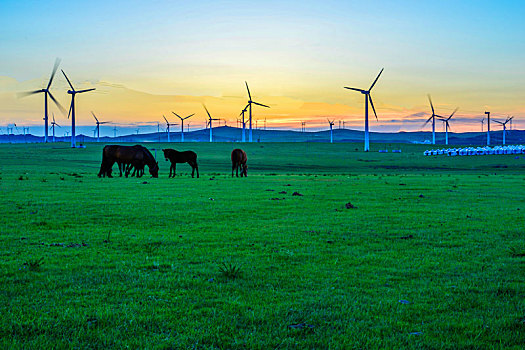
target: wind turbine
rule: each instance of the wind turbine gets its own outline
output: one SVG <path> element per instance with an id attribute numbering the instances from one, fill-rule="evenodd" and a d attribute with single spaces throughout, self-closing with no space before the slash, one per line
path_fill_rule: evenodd
<path id="1" fill-rule="evenodd" d="M 487 116 L 487 144 L 489 147 L 490 143 L 490 111 L 485 111 L 485 113 Z"/>
<path id="2" fill-rule="evenodd" d="M 328 121 L 330 126 L 330 143 L 333 143 L 333 130 L 334 120 L 331 121 L 327 118 Z"/>
<path id="3" fill-rule="evenodd" d="M 63 70 L 61 70 L 72 90 L 68 90 L 67 93 L 71 95 L 71 102 L 68 117 L 68 119 L 71 114 L 71 120 L 72 124 L 71 131 L 71 147 L 74 148 L 76 147 L 75 136 L 75 106 L 74 101 L 75 103 L 75 97 L 77 93 L 82 93 L 92 91 L 96 89 L 94 88 L 82 90 L 75 90 L 72 84 Z"/>
<path id="4" fill-rule="evenodd" d="M 360 92 L 364 95 L 365 95 L 365 130 L 364 151 L 367 152 L 369 151 L 369 136 L 368 113 L 368 101 L 372 107 L 375 116 L 377 121 L 377 116 L 370 93 L 372 89 L 376 83 L 382 73 L 384 69 L 383 67 L 376 78 L 368 90 L 356 89 L 358 88 L 344 87 L 344 88 Z"/>
<path id="5" fill-rule="evenodd" d="M 426 121 L 423 126 L 426 126 L 432 119 L 432 144 L 435 144 L 435 118 L 437 117 L 442 119 L 444 117 L 438 116 L 440 115 L 435 114 L 435 110 L 432 102 L 430 94 L 429 93 L 428 97 L 432 112 L 432 114 L 430 118 L 426 120 Z"/>
<path id="6" fill-rule="evenodd" d="M 173 112 L 171 112 L 175 115 L 181 120 L 181 142 L 184 142 L 184 120 L 189 118 L 196 114 L 192 114 L 184 118 Z"/>
<path id="7" fill-rule="evenodd" d="M 505 145 L 506 138 L 505 140 L 506 132 L 506 125 L 509 121 L 510 123 L 514 117 L 509 117 L 504 121 L 506 122 L 503 122 L 495 120 L 493 121 L 495 122 L 501 125 L 502 125 L 503 129 L 503 133 L 502 144 Z"/>
<path id="8" fill-rule="evenodd" d="M 247 104 L 243 110 L 242 111 L 240 115 L 241 117 L 242 115 L 242 142 L 246 142 L 245 131 L 245 125 L 246 127 L 245 118 L 245 114 L 247 111 L 250 105 L 251 104 Z"/>
<path id="9" fill-rule="evenodd" d="M 481 132 L 483 132 L 483 127 L 485 119 L 484 117 L 482 120 L 481 118 Z"/>
<path id="10" fill-rule="evenodd" d="M 249 98 L 248 102 L 249 110 L 249 142 L 252 142 L 252 104 L 258 105 L 263 107 L 270 108 L 269 106 L 253 101 L 252 100 L 252 99 L 248 85 L 246 81 L 245 82 Z"/>
<path id="11" fill-rule="evenodd" d="M 96 132 L 97 142 L 99 142 L 100 124 L 105 124 L 110 122 L 99 122 L 99 121 L 95 115 L 93 111 L 91 113 L 94 118 L 96 121 L 96 127 L 94 131 L 95 134 Z"/>
<path id="12" fill-rule="evenodd" d="M 174 125 L 178 125 L 177 124 L 173 124 L 168 121 L 164 115 L 163 114 L 163 118 L 164 118 L 166 122 L 167 128 L 168 141 L 166 142 L 170 143 L 170 126 Z"/>
<path id="13" fill-rule="evenodd" d="M 53 96 L 50 91 L 50 87 L 54 78 L 56 72 L 60 63 L 60 59 L 56 58 L 53 70 L 46 88 L 41 89 L 22 93 L 18 96 L 22 96 L 21 97 L 35 94 L 40 93 L 44 93 L 44 125 L 45 132 L 44 133 L 44 142 L 48 142 L 48 127 L 49 129 L 48 120 L 49 120 L 48 115 L 48 95 L 61 111 L 65 114 L 65 110 L 57 100 Z"/>
<path id="14" fill-rule="evenodd" d="M 215 120 L 220 120 L 217 118 L 212 118 L 209 112 L 204 104 L 203 105 L 203 106 L 207 113 L 209 119 L 207 123 L 207 126 L 209 123 L 210 137 L 210 142 L 213 142 L 212 133 L 213 128 L 212 125 L 212 121 Z"/>
<path id="15" fill-rule="evenodd" d="M 443 121 L 445 124 L 445 144 L 448 145 L 448 129 L 450 128 L 449 124 L 449 120 L 451 119 L 458 109 L 457 107 L 448 118 L 439 117 L 439 119 Z"/>
<path id="16" fill-rule="evenodd" d="M 53 122 L 52 120 L 51 124 L 53 139 L 53 144 L 55 141 L 55 126 L 62 127 L 57 123 L 55 122 L 54 113 L 52 116 Z"/>

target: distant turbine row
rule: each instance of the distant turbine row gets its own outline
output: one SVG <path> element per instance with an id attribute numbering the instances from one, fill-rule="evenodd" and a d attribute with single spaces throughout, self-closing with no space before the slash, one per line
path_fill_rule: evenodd
<path id="1" fill-rule="evenodd" d="M 48 142 L 48 128 L 53 130 L 53 142 L 55 138 L 55 126 L 61 127 L 55 121 L 54 116 L 51 124 L 51 128 L 49 128 L 48 104 L 48 96 L 52 100 L 61 111 L 65 113 L 64 109 L 51 93 L 50 88 L 59 65 L 60 61 L 57 57 L 51 75 L 46 88 L 22 93 L 18 96 L 26 96 L 44 92 L 44 135 L 45 142 Z M 367 90 L 345 86 L 344 88 L 362 93 L 365 97 L 364 110 L 365 108 L 364 133 L 364 151 L 369 151 L 369 126 L 368 115 L 369 103 L 372 108 L 376 119 L 378 119 L 371 95 L 371 90 L 375 85 L 384 70 L 383 67 L 371 85 Z M 271 107 L 252 100 L 252 97 L 247 82 L 245 82 L 248 95 L 247 105 L 242 110 L 239 116 L 242 117 L 242 142 L 246 142 L 246 124 L 245 115 L 248 111 L 249 121 L 249 137 L 248 142 L 253 142 L 252 121 L 253 114 L 252 111 L 253 105 L 269 108 Z M 80 90 L 76 90 L 64 71 L 61 70 L 71 89 L 66 92 L 71 95 L 71 101 L 68 116 L 68 120 L 71 116 L 71 147 L 76 147 L 75 136 L 75 98 L 76 94 L 87 92 L 95 90 L 95 88 Z M 436 118 L 445 124 L 445 144 L 448 144 L 448 132 L 450 128 L 449 122 L 459 108 L 457 108 L 446 118 L 436 114 L 430 94 L 428 97 L 432 113 L 423 126 L 425 126 L 432 120 L 432 143 L 436 144 L 435 129 L 435 124 Z M 219 118 L 213 118 L 205 105 L 203 106 L 208 116 L 206 127 L 209 126 L 210 142 L 213 142 L 212 122 Z M 96 128 L 93 130 L 98 142 L 100 139 L 100 125 L 110 122 L 100 122 L 94 113 L 91 112 L 96 122 Z M 196 114 L 183 117 L 174 112 L 171 112 L 181 120 L 181 142 L 184 142 L 184 121 Z M 510 122 L 512 127 L 512 119 L 515 117 L 509 117 L 503 122 L 494 120 L 503 126 L 503 143 L 505 143 L 506 124 Z M 487 145 L 490 145 L 490 112 L 484 112 L 487 116 Z M 163 116 L 166 122 L 168 137 L 168 142 L 170 142 L 170 127 L 179 124 L 170 123 L 167 118 Z M 330 127 L 330 142 L 333 143 L 333 129 L 334 121 L 328 120 Z M 305 122 L 302 122 L 303 132 Z M 484 118 L 482 121 L 482 130 L 483 128 Z"/>

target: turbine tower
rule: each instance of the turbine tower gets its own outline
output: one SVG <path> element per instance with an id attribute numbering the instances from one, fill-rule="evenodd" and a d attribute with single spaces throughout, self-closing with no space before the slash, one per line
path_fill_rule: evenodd
<path id="1" fill-rule="evenodd" d="M 52 119 L 51 126 L 53 139 L 53 143 L 55 143 L 55 126 L 62 127 L 57 123 L 55 122 L 54 113 L 52 116 L 53 121 Z"/>
<path id="2" fill-rule="evenodd" d="M 438 119 L 442 120 L 445 124 L 445 144 L 448 145 L 448 129 L 450 128 L 449 124 L 449 120 L 451 119 L 458 109 L 457 107 L 448 118 L 445 118 L 441 117 Z"/>
<path id="3" fill-rule="evenodd" d="M 91 113 L 94 118 L 96 121 L 96 127 L 94 131 L 96 135 L 97 139 L 97 142 L 99 142 L 100 130 L 100 124 L 105 124 L 110 122 L 99 122 L 99 121 L 93 111 Z"/>
<path id="4" fill-rule="evenodd" d="M 245 114 L 247 111 L 249 107 L 249 104 L 247 104 L 245 108 L 242 111 L 240 115 L 241 117 L 242 115 L 242 142 L 246 142 L 245 127 L 246 126 L 245 119 Z"/>
<path id="5" fill-rule="evenodd" d="M 503 122 L 495 120 L 493 121 L 503 126 L 503 131 L 502 144 L 505 145 L 506 141 L 505 137 L 506 135 L 506 125 L 509 121 L 510 123 L 514 117 L 509 117 L 504 121 L 506 122 Z"/>
<path id="6" fill-rule="evenodd" d="M 209 132 L 210 137 L 210 141 L 208 142 L 213 142 L 212 131 L 213 130 L 212 123 L 213 120 L 219 120 L 219 118 L 212 118 L 212 117 L 204 104 L 203 105 L 203 106 L 207 113 L 209 119 L 207 123 L 207 126 L 209 123 L 209 127 L 210 133 Z"/>
<path id="7" fill-rule="evenodd" d="M 258 105 L 263 107 L 270 108 L 269 106 L 253 101 L 252 100 L 252 99 L 248 85 L 246 81 L 245 82 L 247 89 L 249 100 L 248 99 L 249 113 L 249 142 L 252 142 L 252 104 Z"/>
<path id="8" fill-rule="evenodd" d="M 242 116 L 242 142 L 246 142 L 246 123 L 244 120 L 244 115 L 248 110 L 248 106 L 249 108 L 250 104 L 247 104 L 246 107 L 244 107 L 240 115 L 238 116 Z"/>
<path id="9" fill-rule="evenodd" d="M 334 120 L 331 121 L 327 118 L 328 121 L 330 126 L 330 143 L 333 143 L 333 130 Z"/>
<path id="10" fill-rule="evenodd" d="M 54 78 L 56 72 L 60 63 L 60 59 L 56 58 L 53 70 L 46 88 L 41 89 L 22 93 L 18 96 L 22 97 L 39 93 L 44 93 L 44 119 L 43 117 L 44 123 L 44 142 L 48 143 L 48 130 L 49 126 L 48 109 L 48 95 L 55 104 L 56 104 L 59 109 L 65 114 L 65 109 L 61 105 L 50 92 L 50 87 Z"/>
<path id="11" fill-rule="evenodd" d="M 167 127 L 167 137 L 168 135 L 167 140 L 168 138 L 167 142 L 170 143 L 170 126 L 174 125 L 178 125 L 177 124 L 173 124 L 168 121 L 164 115 L 163 116 L 164 120 L 165 119 Z"/>
<path id="12" fill-rule="evenodd" d="M 76 147 L 75 132 L 75 97 L 77 93 L 82 93 L 92 91 L 96 89 L 94 88 L 82 90 L 75 90 L 72 84 L 63 70 L 61 70 L 72 90 L 68 90 L 67 93 L 71 95 L 71 102 L 69 111 L 68 116 L 68 120 L 70 115 L 71 115 L 71 121 L 72 125 L 71 130 L 71 147 L 74 148 Z"/>
<path id="13" fill-rule="evenodd" d="M 365 95 L 365 134 L 364 147 L 364 151 L 367 152 L 369 151 L 369 136 L 368 113 L 368 101 L 372 107 L 375 116 L 377 121 L 377 116 L 370 93 L 372 89 L 376 83 L 382 73 L 384 69 L 383 67 L 376 78 L 368 90 L 359 89 L 357 88 L 346 87 L 344 88 L 360 92 L 364 95 Z"/>
<path id="14" fill-rule="evenodd" d="M 174 112 L 171 112 L 175 115 L 181 120 L 181 142 L 184 142 L 184 120 L 189 118 L 195 114 L 188 115 L 190 116 L 184 117 L 184 118 L 180 116 Z"/>
<path id="15" fill-rule="evenodd" d="M 487 144 L 489 147 L 490 143 L 490 111 L 485 111 L 485 113 L 487 116 Z"/>
<path id="16" fill-rule="evenodd" d="M 444 118 L 440 116 L 435 114 L 435 112 L 431 98 L 430 94 L 429 93 L 428 97 L 432 112 L 432 114 L 430 118 L 425 122 L 423 126 L 426 126 L 432 119 L 432 144 L 435 144 L 435 119 L 436 117 L 440 118 Z"/>

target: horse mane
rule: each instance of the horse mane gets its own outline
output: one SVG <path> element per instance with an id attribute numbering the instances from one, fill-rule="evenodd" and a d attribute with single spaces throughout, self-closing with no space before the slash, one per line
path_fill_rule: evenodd
<path id="1" fill-rule="evenodd" d="M 154 157 L 150 151 L 145 147 L 141 146 L 142 149 L 145 155 L 146 160 L 146 164 L 149 166 L 152 166 L 156 164 L 155 158 Z"/>

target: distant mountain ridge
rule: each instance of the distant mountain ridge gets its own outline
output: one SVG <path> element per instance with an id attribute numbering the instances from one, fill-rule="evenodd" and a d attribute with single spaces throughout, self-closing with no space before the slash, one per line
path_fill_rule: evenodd
<path id="1" fill-rule="evenodd" d="M 253 131 L 253 142 L 330 142 L 330 130 L 320 131 L 304 132 L 288 130 L 266 130 L 258 129 Z M 407 132 L 388 133 L 370 132 L 370 143 L 431 143 L 433 133 L 425 131 Z M 100 142 L 107 143 L 129 142 L 136 143 L 167 142 L 167 132 L 154 133 L 132 134 L 113 137 L 100 137 Z M 486 132 L 476 132 L 454 133 L 449 132 L 449 145 L 486 145 Z M 228 126 L 213 127 L 213 142 L 241 142 L 242 129 Z M 333 129 L 333 141 L 339 143 L 343 142 L 356 143 L 363 142 L 364 136 L 363 131 L 347 129 Z M 12 134 L 8 135 L 4 134 L 0 136 L 0 143 L 34 143 L 43 142 L 44 136 Z M 209 142 L 209 130 L 203 129 L 184 133 L 185 142 Z M 525 143 L 525 130 L 513 130 L 506 133 L 506 144 L 512 144 Z M 502 143 L 502 130 L 491 131 L 491 145 L 497 145 Z M 96 142 L 96 138 L 85 135 L 77 135 L 77 143 Z M 443 146 L 445 142 L 445 132 L 436 132 L 436 143 Z M 180 142 L 181 132 L 170 132 L 170 142 Z M 69 142 L 70 137 L 55 137 L 57 142 Z M 246 130 L 246 138 L 248 138 L 248 130 Z"/>

